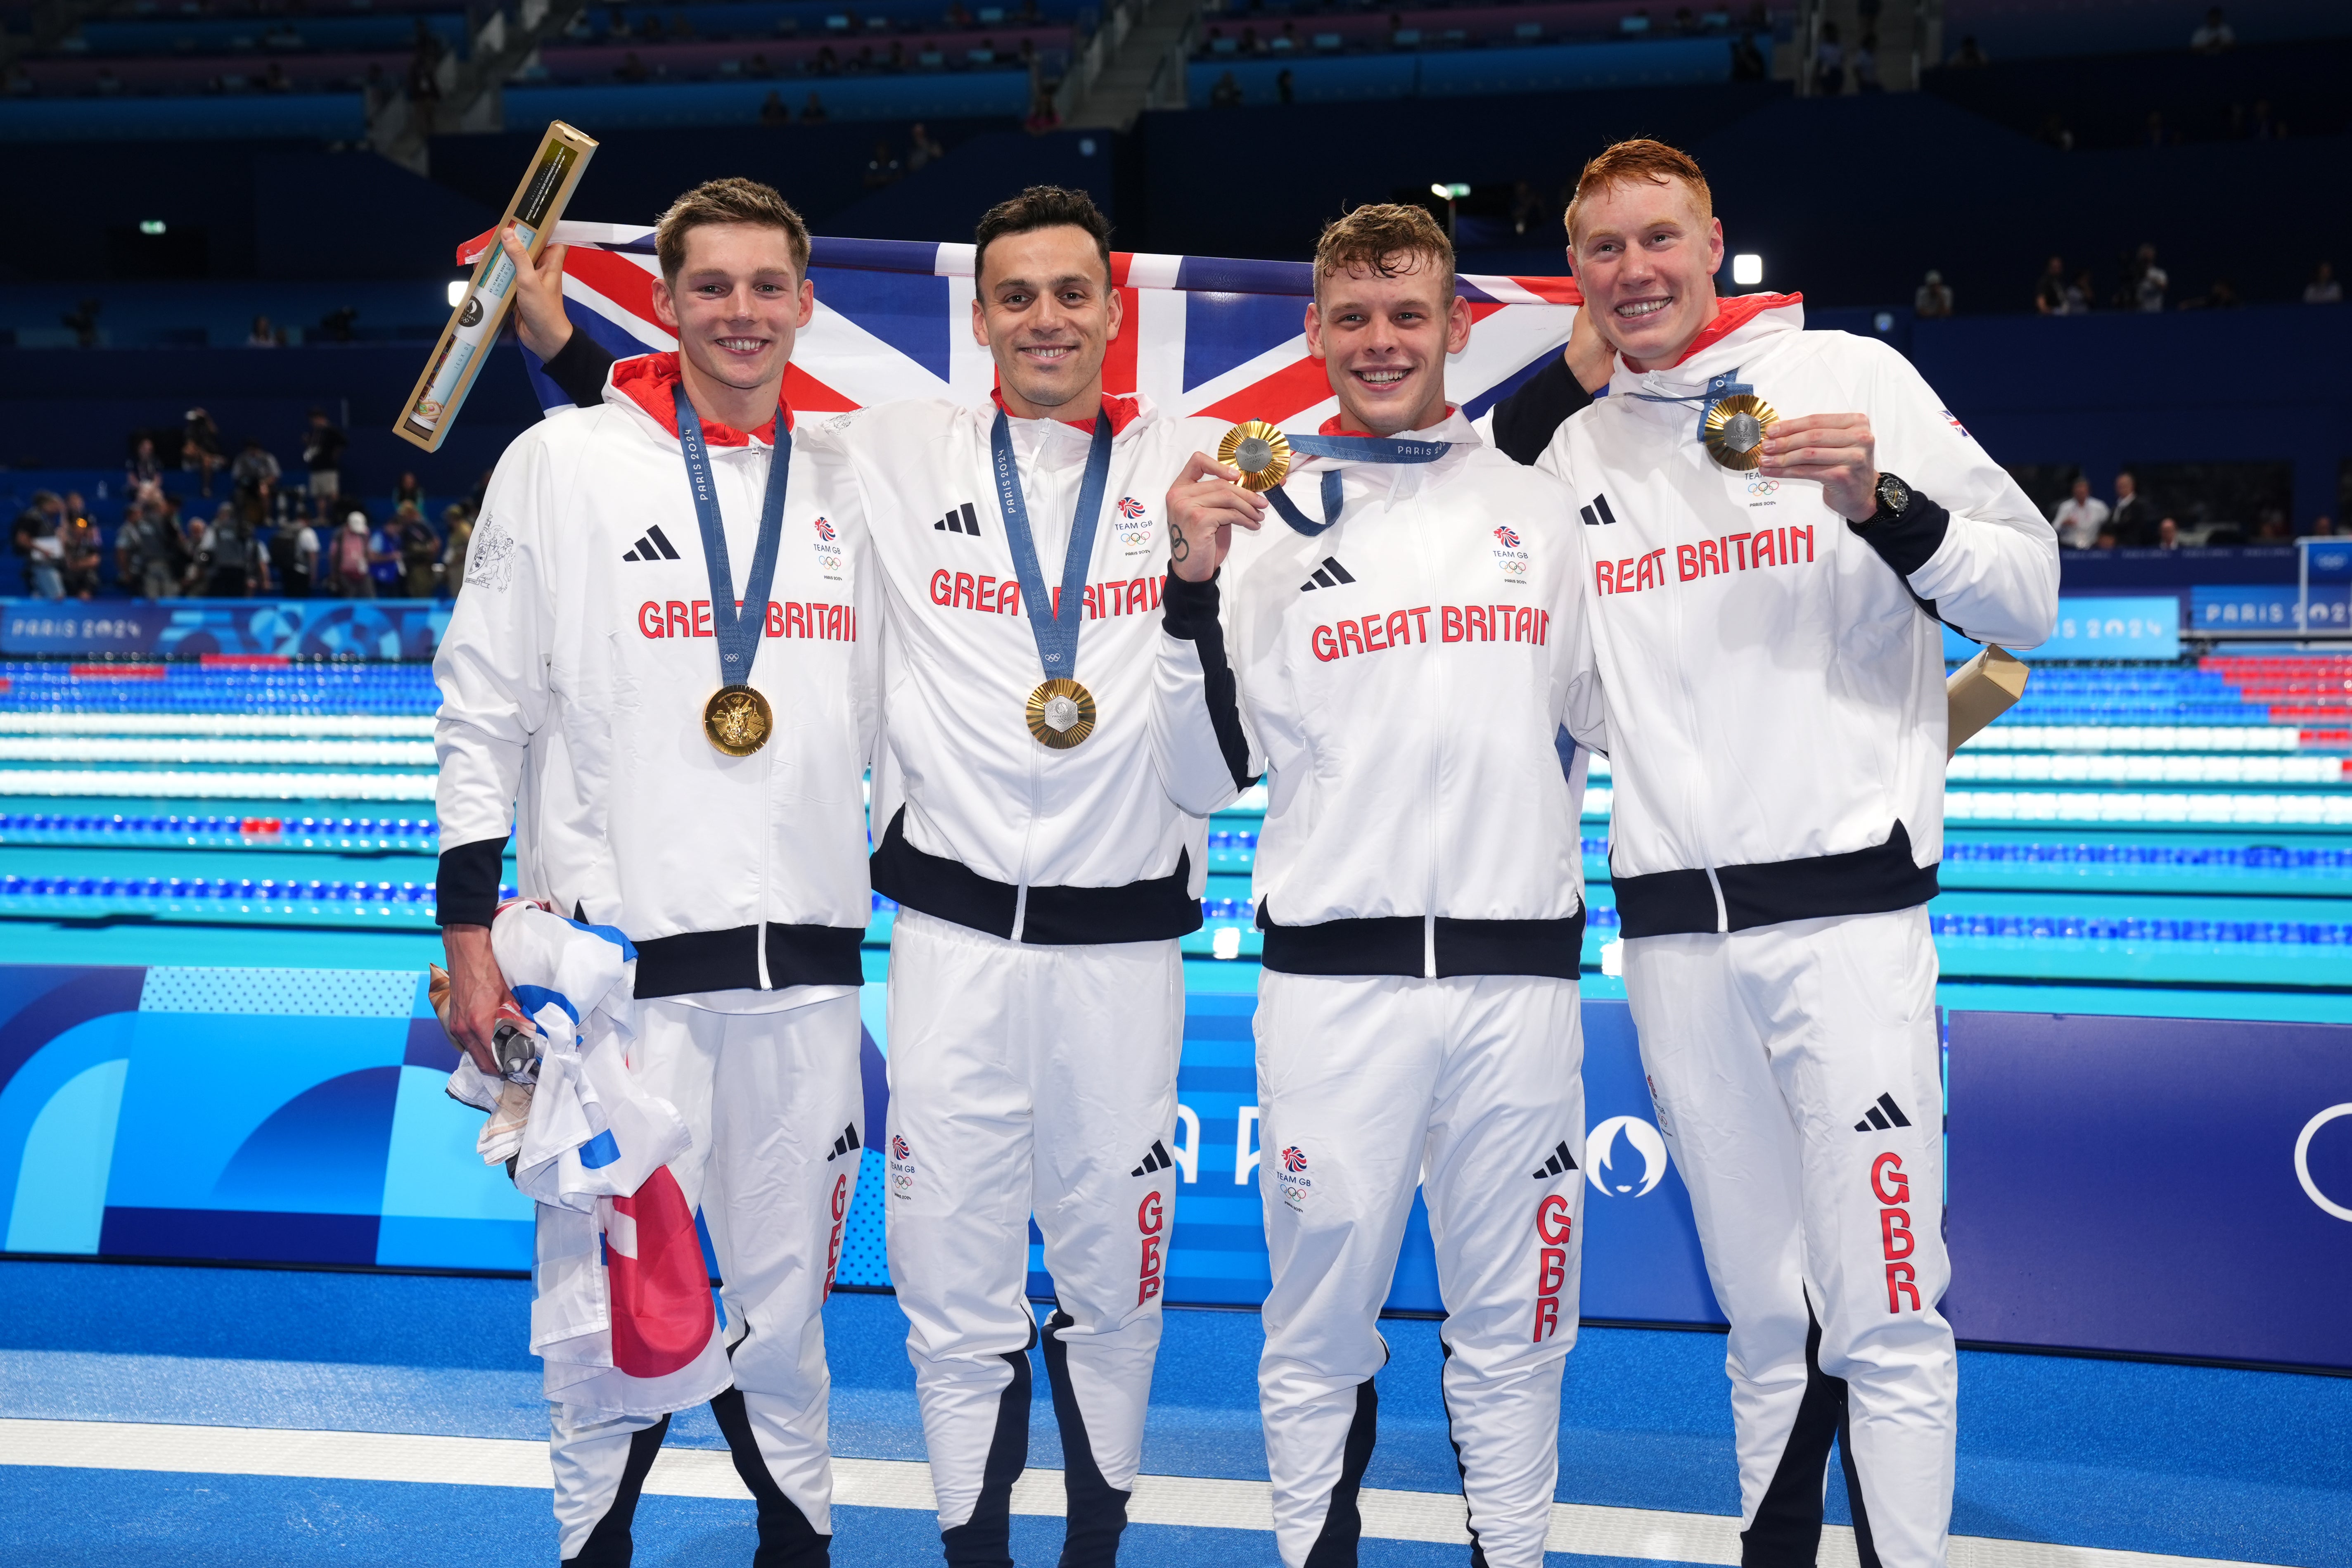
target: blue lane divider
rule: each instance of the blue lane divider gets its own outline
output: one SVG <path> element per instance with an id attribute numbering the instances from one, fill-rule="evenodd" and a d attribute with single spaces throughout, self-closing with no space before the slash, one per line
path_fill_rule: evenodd
<path id="1" fill-rule="evenodd" d="M 2179 942 L 2202 943 L 2261 943 L 2337 946 L 2352 943 L 2352 924 L 2316 921 L 2115 919 L 2061 915 L 1937 914 L 1931 916 L 1931 930 L 1936 936 L 2028 938 L 2069 941 Z"/>
<path id="2" fill-rule="evenodd" d="M 69 847 L 137 846 L 187 847 L 251 847 L 273 849 L 401 849 L 431 854 L 437 847 L 437 822 L 428 818 L 328 817 L 218 815 L 109 815 L 80 813 L 0 812 L 0 843 Z"/>

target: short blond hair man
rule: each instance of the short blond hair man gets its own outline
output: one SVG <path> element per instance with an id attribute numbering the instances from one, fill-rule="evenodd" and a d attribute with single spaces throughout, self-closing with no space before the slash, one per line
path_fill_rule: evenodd
<path id="1" fill-rule="evenodd" d="M 1443 1390 L 1476 1550 L 1492 1568 L 1541 1568 L 1557 1469 L 1561 1371 L 1577 1333 L 1584 1145 L 1579 972 L 1583 927 L 1578 761 L 1563 770 L 1556 737 L 1603 738 L 1582 600 L 1585 547 L 1559 484 L 1486 446 L 1445 395 L 1445 364 L 1472 331 L 1446 234 L 1418 206 L 1360 207 L 1323 231 L 1305 331 L 1341 409 L 1318 433 L 1292 435 L 1297 463 L 1249 563 L 1220 574 L 1232 528 L 1259 521 L 1231 471 L 1200 457 L 1168 500 L 1175 527 L 1161 666 L 1163 773 L 1186 809 L 1207 812 L 1232 798 L 1234 777 L 1265 770 L 1270 796 L 1254 879 L 1265 952 L 1257 1020 L 1264 1210 L 1272 1272 L 1259 1379 L 1278 1548 L 1286 1568 L 1342 1568 L 1358 1561 L 1358 1495 L 1378 1436 L 1374 1376 L 1387 1358 L 1377 1327 L 1417 1186 L 1426 1197 L 1445 1308 Z M 1238 745 L 1250 760 L 1228 775 L 1223 758 Z"/>
<path id="2" fill-rule="evenodd" d="M 1801 295 L 1716 295 L 1725 241 L 1703 173 L 1685 153 L 1651 140 L 1612 145 L 1586 164 L 1567 218 L 1571 259 L 1591 319 L 1614 355 L 1605 395 L 1554 432 L 1537 465 L 1568 480 L 1575 521 L 1595 558 L 1585 589 L 1607 704 L 1613 794 L 1610 858 L 1629 996 L 1660 1129 L 1688 1186 L 1712 1285 L 1726 1315 L 1748 1568 L 1811 1565 L 1819 1547 L 1826 1458 L 1833 1440 L 1843 1457 L 1862 1561 L 1892 1568 L 1940 1568 L 1953 1487 L 1957 1366 L 1952 1331 L 1936 1310 L 1945 1287 L 1936 953 L 1926 917 L 1941 851 L 1946 726 L 1942 626 L 1982 641 L 2032 647 L 2053 629 L 2058 573 L 2053 529 L 1898 353 L 1873 340 L 1803 329 Z"/>

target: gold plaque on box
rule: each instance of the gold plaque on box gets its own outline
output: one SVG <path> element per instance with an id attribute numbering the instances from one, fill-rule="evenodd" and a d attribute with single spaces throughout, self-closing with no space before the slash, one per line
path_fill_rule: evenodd
<path id="1" fill-rule="evenodd" d="M 1094 698 L 1085 686 L 1072 679 L 1058 678 L 1045 680 L 1034 689 L 1027 700 L 1025 717 L 1030 731 L 1038 742 L 1056 750 L 1075 748 L 1089 736 L 1097 723 L 1097 709 Z"/>
<path id="2" fill-rule="evenodd" d="M 1706 414 L 1701 433 L 1710 457 L 1721 467 L 1737 471 L 1753 470 L 1760 465 L 1763 438 L 1780 416 L 1769 403 L 1751 394 L 1738 394 L 1719 399 Z"/>
<path id="3" fill-rule="evenodd" d="M 1235 425 L 1222 437 L 1216 456 L 1219 462 L 1240 469 L 1244 476 L 1241 484 L 1253 492 L 1262 493 L 1276 488 L 1286 479 L 1292 458 L 1291 447 L 1279 428 L 1262 421 L 1253 420 Z"/>

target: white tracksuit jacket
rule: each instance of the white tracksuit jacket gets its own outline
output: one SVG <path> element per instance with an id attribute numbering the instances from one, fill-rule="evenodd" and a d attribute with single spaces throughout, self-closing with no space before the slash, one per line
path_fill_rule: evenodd
<path id="1" fill-rule="evenodd" d="M 1259 1378 L 1278 1545 L 1288 1568 L 1356 1562 L 1360 1490 L 1378 1433 L 1372 1379 L 1387 1358 L 1377 1328 L 1416 1188 L 1427 1198 L 1445 1308 L 1444 1395 L 1481 1560 L 1501 1568 L 1540 1568 L 1557 1473 L 1559 1377 L 1578 1326 L 1584 1133 L 1577 978 L 1583 921 L 1579 826 L 1582 752 L 1565 773 L 1556 736 L 1606 740 L 1581 587 L 1589 558 L 1560 485 L 1484 446 L 1458 414 L 1415 436 L 1459 444 L 1426 467 L 1342 461 L 1340 521 L 1310 537 L 1269 515 L 1253 561 L 1228 563 L 1218 585 L 1170 582 L 1160 668 L 1160 764 L 1180 803 L 1205 812 L 1263 766 L 1269 794 L 1255 881 L 1265 950 L 1256 1024 L 1264 1208 L 1272 1270 Z M 1307 518 L 1321 517 L 1322 463 L 1302 464 L 1287 492 Z"/>
<path id="2" fill-rule="evenodd" d="M 993 487 L 990 439 L 997 407 L 917 400 L 877 405 L 810 433 L 845 455 L 889 601 L 890 632 L 882 648 L 887 763 L 877 769 L 872 821 L 876 889 L 908 907 L 994 935 L 1030 943 L 1091 944 L 1172 938 L 1199 928 L 1207 826 L 1170 802 L 1150 767 L 1148 724 L 1167 543 L 1160 520 L 1166 489 L 1189 454 L 1223 433 L 1223 425 L 1160 417 L 1141 398 L 1107 398 L 1116 429 L 1109 476 L 1088 570 L 1075 676 L 1097 700 L 1097 727 L 1080 746 L 1055 752 L 1034 740 L 1023 717 L 1029 694 L 1044 677 Z M 1013 419 L 1009 426 L 1044 582 L 1058 588 L 1090 434 L 1061 420 Z"/>
<path id="3" fill-rule="evenodd" d="M 1873 340 L 1802 329 L 1801 305 L 1752 295 L 1766 306 L 1673 369 L 1640 374 L 1619 363 L 1605 396 L 1561 426 L 1538 465 L 1570 483 L 1593 559 L 1594 639 L 1614 734 L 1611 864 L 1623 936 L 1740 930 L 1786 920 L 1906 909 L 1931 899 L 1940 854 L 1947 724 L 1941 631 L 1921 603 L 1969 637 L 2024 648 L 2046 639 L 2055 624 L 2056 542 L 2051 526 L 1897 352 Z M 1860 409 L 1872 418 L 1878 464 L 1931 503 L 1895 524 L 1859 534 L 1822 502 L 1817 483 L 1771 480 L 1718 468 L 1696 436 L 1709 379 L 1733 373 L 1783 416 Z"/>
<path id="4" fill-rule="evenodd" d="M 774 708 L 775 734 L 760 752 L 736 759 L 716 750 L 702 732 L 702 706 L 720 683 L 700 536 L 669 405 L 675 355 L 649 355 L 615 365 L 602 407 L 562 411 L 522 434 L 498 465 L 435 671 L 444 698 L 437 726 L 441 921 L 487 924 L 518 791 L 525 794 L 520 856 L 537 897 L 626 933 L 638 947 L 638 997 L 863 983 L 857 950 L 869 916 L 861 781 L 876 732 L 874 613 L 864 536 L 833 499 L 842 489 L 839 456 L 796 437 L 770 605 L 750 679 Z M 748 577 L 771 447 L 707 431 L 732 571 Z"/>

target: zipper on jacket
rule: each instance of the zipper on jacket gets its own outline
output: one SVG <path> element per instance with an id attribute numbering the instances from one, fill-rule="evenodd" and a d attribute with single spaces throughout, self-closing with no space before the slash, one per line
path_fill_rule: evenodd
<path id="1" fill-rule="evenodd" d="M 1437 806 L 1442 771 L 1439 761 L 1445 731 L 1440 721 L 1444 709 L 1442 660 L 1423 659 L 1427 672 L 1424 687 L 1428 699 L 1429 732 L 1433 738 L 1429 757 L 1429 791 L 1423 814 L 1424 850 L 1423 979 L 1437 978 L 1434 937 L 1435 905 L 1438 900 L 1437 868 L 1439 847 L 1437 825 L 1442 816 Z M 1423 583 L 1436 580 L 1431 569 L 1428 542 L 1418 514 L 1409 523 Z M 1392 527 L 1400 509 L 1396 493 L 1401 480 L 1412 470 L 1400 467 L 1391 477 L 1388 500 Z"/>
<path id="2" fill-rule="evenodd" d="M 1696 795 L 1706 775 L 1702 768 L 1693 767 L 1688 772 L 1684 801 L 1685 831 L 1694 854 L 1706 872 L 1716 901 L 1718 934 L 1728 931 L 1726 905 L 1710 854 L 1697 830 Z M 1676 668 L 1685 712 L 1685 741 L 1695 753 L 1698 752 L 1700 729 L 1688 659 L 1676 659 Z M 1673 648 L 1683 648 L 1685 637 L 1684 595 L 1669 594 L 1667 599 Z"/>
<path id="3" fill-rule="evenodd" d="M 755 907 L 758 917 L 755 921 L 758 986 L 763 992 L 773 988 L 766 951 L 765 933 L 768 923 L 766 913 L 772 881 L 774 831 L 767 815 L 773 810 L 772 791 L 776 775 L 774 750 L 763 747 L 761 752 L 763 778 L 760 794 L 762 805 L 761 854 Z M 753 493 L 764 500 L 767 475 L 763 469 Z M 769 464 L 775 462 L 773 447 L 769 448 Z M 747 605 L 743 613 L 754 613 L 754 607 Z M 756 613 L 765 615 L 764 606 L 758 606 Z M 748 681 L 751 676 L 748 669 L 743 679 Z M 756 668 L 756 644 L 752 658 Z M 734 584 L 728 584 L 730 596 Z"/>

